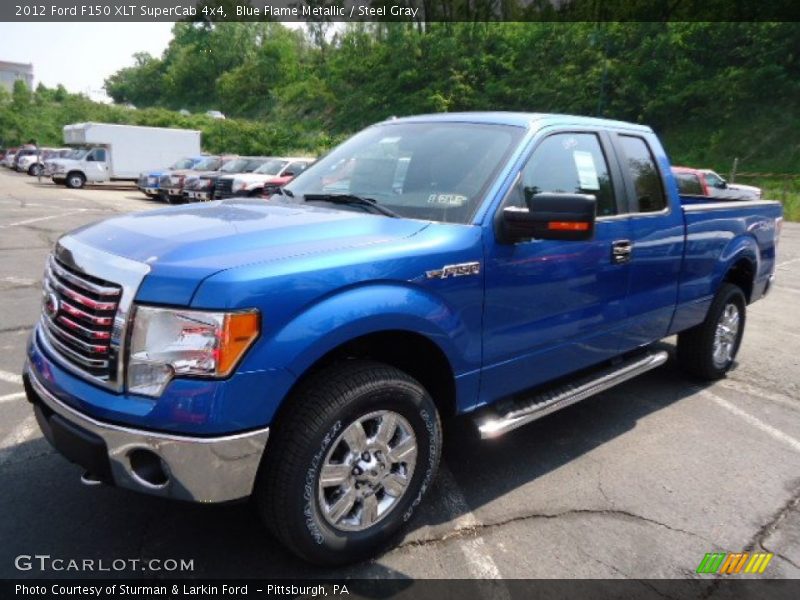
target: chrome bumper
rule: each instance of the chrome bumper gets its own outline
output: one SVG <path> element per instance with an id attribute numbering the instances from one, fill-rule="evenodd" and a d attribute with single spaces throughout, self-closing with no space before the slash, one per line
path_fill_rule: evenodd
<path id="1" fill-rule="evenodd" d="M 205 201 L 209 201 L 213 199 L 213 192 L 197 191 L 185 191 L 184 193 L 187 198 L 194 200 Z"/>
<path id="2" fill-rule="evenodd" d="M 239 434 L 210 438 L 192 437 L 139 430 L 97 421 L 64 404 L 45 388 L 30 365 L 26 365 L 25 373 L 35 396 L 32 401 L 40 401 L 51 411 L 70 423 L 101 438 L 106 446 L 113 483 L 121 487 L 159 496 L 198 502 L 215 503 L 241 499 L 251 495 L 259 465 L 269 436 L 269 428 Z M 163 483 L 154 484 L 136 472 L 138 468 L 144 476 L 140 463 L 134 464 L 133 456 L 151 455 L 157 456 L 166 477 Z"/>

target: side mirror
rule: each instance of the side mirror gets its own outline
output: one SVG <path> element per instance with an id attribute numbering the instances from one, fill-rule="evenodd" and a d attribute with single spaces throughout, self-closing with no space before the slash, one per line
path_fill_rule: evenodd
<path id="1" fill-rule="evenodd" d="M 596 199 L 594 195 L 558 193 L 538 193 L 528 200 L 528 208 L 512 207 L 505 207 L 501 214 L 499 232 L 501 241 L 511 243 L 532 239 L 575 241 L 589 240 L 593 237 L 596 211 Z"/>
<path id="2" fill-rule="evenodd" d="M 727 187 L 727 183 L 725 180 L 721 180 L 717 185 L 716 187 L 719 189 L 726 189 Z"/>

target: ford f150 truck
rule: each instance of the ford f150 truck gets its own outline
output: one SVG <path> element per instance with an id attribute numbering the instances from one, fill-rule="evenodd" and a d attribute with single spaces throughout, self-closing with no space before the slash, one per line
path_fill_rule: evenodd
<path id="1" fill-rule="evenodd" d="M 270 159 L 267 157 L 237 157 L 229 161 L 218 170 L 198 173 L 184 180 L 184 198 L 190 202 L 205 202 L 213 199 L 217 182 L 220 178 L 231 174 L 242 173 L 251 173 Z"/>
<path id="2" fill-rule="evenodd" d="M 254 196 L 271 195 L 275 188 L 285 185 L 312 163 L 314 159 L 308 158 L 290 158 L 276 157 L 267 161 L 250 173 L 231 174 L 219 177 L 216 182 L 214 198 L 223 199 L 235 196 Z"/>
<path id="3" fill-rule="evenodd" d="M 192 170 L 205 161 L 216 158 L 205 155 L 198 155 L 182 158 L 173 163 L 165 169 L 163 168 L 146 172 L 142 172 L 139 176 L 137 183 L 137 188 L 146 196 L 151 199 L 164 199 L 164 190 L 162 187 L 162 178 L 178 171 L 182 172 Z"/>
<path id="4" fill-rule="evenodd" d="M 290 550 L 312 562 L 331 564 L 359 560 L 387 546 L 410 518 L 435 477 L 441 450 L 443 417 L 469 414 L 482 438 L 494 438 L 665 363 L 669 356 L 656 341 L 678 333 L 677 359 L 695 379 L 720 379 L 732 368 L 743 334 L 747 306 L 766 295 L 774 276 L 782 211 L 780 203 L 764 201 L 682 205 L 664 150 L 650 128 L 622 122 L 545 114 L 464 113 L 394 119 L 365 129 L 312 165 L 267 201 L 239 198 L 114 217 L 61 236 L 45 266 L 43 315 L 30 339 L 23 379 L 42 431 L 59 452 L 85 469 L 84 483 L 104 482 L 159 496 L 201 502 L 224 502 L 251 497 L 266 525 Z"/>

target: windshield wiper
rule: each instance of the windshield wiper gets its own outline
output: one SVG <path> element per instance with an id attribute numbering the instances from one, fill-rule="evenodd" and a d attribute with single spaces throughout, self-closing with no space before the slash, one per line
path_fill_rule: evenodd
<path id="1" fill-rule="evenodd" d="M 291 190 L 282 188 L 283 187 L 277 187 L 272 190 L 272 193 L 281 195 L 285 195 L 289 197 L 294 197 L 294 193 Z"/>
<path id="2" fill-rule="evenodd" d="M 378 204 L 374 199 L 352 194 L 306 194 L 304 197 L 305 201 L 316 201 L 329 202 L 337 204 L 345 204 L 363 206 L 371 209 L 383 215 L 399 219 L 401 215 L 385 207 Z"/>

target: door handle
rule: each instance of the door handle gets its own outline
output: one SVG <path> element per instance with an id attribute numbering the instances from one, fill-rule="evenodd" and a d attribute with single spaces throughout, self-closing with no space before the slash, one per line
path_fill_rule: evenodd
<path id="1" fill-rule="evenodd" d="M 629 262 L 631 259 L 633 245 L 630 240 L 617 240 L 612 243 L 612 253 L 611 260 L 613 264 L 621 264 Z"/>

